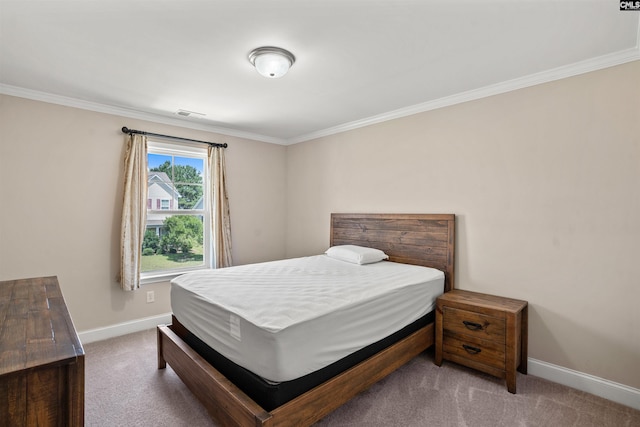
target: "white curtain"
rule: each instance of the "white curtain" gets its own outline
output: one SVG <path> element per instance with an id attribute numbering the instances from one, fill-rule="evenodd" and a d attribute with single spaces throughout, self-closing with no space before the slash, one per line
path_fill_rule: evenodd
<path id="1" fill-rule="evenodd" d="M 130 134 L 127 139 L 124 170 L 124 196 L 121 227 L 121 259 L 119 281 L 123 290 L 131 291 L 140 288 L 140 271 L 142 244 L 146 227 L 147 174 L 147 137 L 139 134 Z"/>
<path id="2" fill-rule="evenodd" d="M 213 250 L 213 268 L 220 268 L 232 266 L 231 243 L 231 229 L 230 222 L 229 205 L 226 188 L 225 169 L 224 152 L 224 148 L 218 147 L 210 146 L 208 152 L 209 169 L 211 174 L 210 185 L 210 199 L 212 206 L 210 210 L 211 235 Z"/>

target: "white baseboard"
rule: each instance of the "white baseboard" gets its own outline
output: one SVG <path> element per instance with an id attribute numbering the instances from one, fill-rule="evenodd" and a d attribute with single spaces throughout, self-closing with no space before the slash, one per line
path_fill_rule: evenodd
<path id="1" fill-rule="evenodd" d="M 528 357 L 528 373 L 535 376 L 579 390 L 640 410 L 640 389 L 637 389 L 587 374 L 549 363 L 534 359 Z"/>
<path id="2" fill-rule="evenodd" d="M 528 373 L 535 376 L 579 390 L 640 410 L 640 390 L 621 384 L 532 358 L 528 358 Z M 84 331 L 78 334 L 83 345 L 89 343 L 154 328 L 158 325 L 171 323 L 171 312 L 161 315 L 149 317 L 101 328 Z"/>
<path id="3" fill-rule="evenodd" d="M 158 325 L 171 323 L 171 313 L 167 313 L 161 315 L 153 316 L 113 325 L 79 332 L 78 335 L 82 344 L 87 344 L 92 342 L 99 341 L 141 331 L 154 328 Z"/>

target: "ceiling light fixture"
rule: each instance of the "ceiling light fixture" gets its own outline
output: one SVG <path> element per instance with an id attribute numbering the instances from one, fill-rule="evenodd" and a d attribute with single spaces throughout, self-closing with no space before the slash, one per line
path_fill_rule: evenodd
<path id="1" fill-rule="evenodd" d="M 281 48 L 269 46 L 257 48 L 250 52 L 248 57 L 249 61 L 253 64 L 257 71 L 263 76 L 269 78 L 280 78 L 286 74 L 295 61 L 295 56 L 290 52 Z"/>

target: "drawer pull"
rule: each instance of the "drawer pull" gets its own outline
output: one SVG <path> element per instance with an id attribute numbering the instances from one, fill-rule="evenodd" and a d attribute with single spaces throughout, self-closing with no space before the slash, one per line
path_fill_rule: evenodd
<path id="1" fill-rule="evenodd" d="M 468 353 L 473 354 L 477 354 L 481 352 L 482 350 L 479 348 L 475 347 L 465 344 L 462 345 L 462 346 Z"/>
<path id="2" fill-rule="evenodd" d="M 479 330 L 483 329 L 483 326 L 481 324 L 474 322 L 466 321 L 466 319 L 463 323 L 468 329 L 473 330 Z"/>

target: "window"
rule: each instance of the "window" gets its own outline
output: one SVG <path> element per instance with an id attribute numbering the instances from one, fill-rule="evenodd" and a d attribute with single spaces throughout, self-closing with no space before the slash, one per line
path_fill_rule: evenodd
<path id="1" fill-rule="evenodd" d="M 210 204 L 207 198 L 208 173 L 207 166 L 207 149 L 183 144 L 174 144 L 149 140 L 147 157 L 148 165 L 147 219 L 145 236 L 142 244 L 141 277 L 143 283 L 158 280 L 164 280 L 187 271 L 209 267 L 209 217 L 207 210 Z"/>

